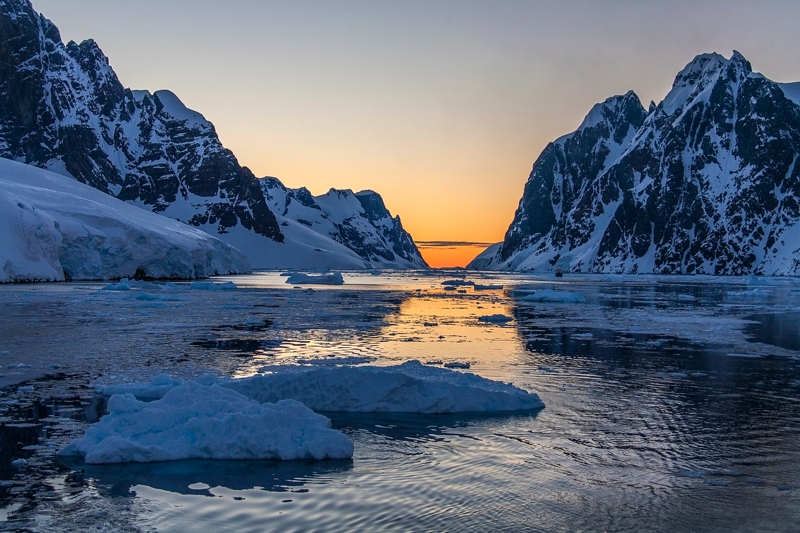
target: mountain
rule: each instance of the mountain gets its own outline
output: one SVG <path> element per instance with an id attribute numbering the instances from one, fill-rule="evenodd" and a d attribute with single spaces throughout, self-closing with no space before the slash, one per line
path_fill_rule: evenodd
<path id="1" fill-rule="evenodd" d="M 240 165 L 232 152 L 223 146 L 212 124 L 199 113 L 187 108 L 171 91 L 135 91 L 124 87 L 95 41 L 63 43 L 57 27 L 34 9 L 29 0 L 0 0 L 0 157 L 19 161 L 63 174 L 134 205 L 195 226 L 244 251 L 256 268 L 369 268 L 372 263 L 336 241 L 306 228 L 285 230 L 268 206 L 258 180 L 248 168 Z"/>
<path id="2" fill-rule="evenodd" d="M 0 159 L 0 282 L 90 280 L 140 277 L 193 279 L 222 274 L 247 272 L 251 269 L 248 260 L 242 253 L 200 230 L 133 206 L 68 177 L 5 159 Z"/>
<path id="3" fill-rule="evenodd" d="M 646 110 L 633 92 L 611 98 L 595 106 L 577 130 L 549 144 L 536 161 L 512 223 L 501 246 L 484 265 L 492 269 L 551 271 L 557 267 L 574 272 L 639 273 L 800 275 L 800 165 L 796 165 L 800 149 L 800 84 L 778 84 L 755 72 L 745 58 L 736 51 L 729 60 L 718 54 L 699 55 L 678 74 L 671 90 L 661 103 Z"/>
<path id="4" fill-rule="evenodd" d="M 293 189 L 286 188 L 277 178 L 263 178 L 261 182 L 262 191 L 270 207 L 276 214 L 284 231 L 290 226 L 301 225 L 337 242 L 354 252 L 372 268 L 424 268 L 428 267 L 410 236 L 403 228 L 399 217 L 392 217 L 379 194 L 369 190 L 354 193 L 350 190 L 331 189 L 324 195 L 314 196 L 304 187 Z"/>

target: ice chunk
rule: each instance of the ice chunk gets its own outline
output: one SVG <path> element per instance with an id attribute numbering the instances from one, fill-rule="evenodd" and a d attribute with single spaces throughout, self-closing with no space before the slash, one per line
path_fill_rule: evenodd
<path id="1" fill-rule="evenodd" d="M 400 365 L 385 367 L 290 367 L 272 374 L 234 380 L 224 385 L 250 398 L 263 402 L 272 402 L 289 398 L 299 401 L 311 408 L 320 411 L 439 413 L 515 411 L 544 408 L 544 404 L 537 395 L 511 385 L 494 381 L 469 373 L 456 372 L 447 369 L 423 365 L 418 361 L 410 361 Z"/>
<path id="2" fill-rule="evenodd" d="M 286 283 L 295 285 L 300 284 L 310 284 L 333 285 L 340 285 L 344 284 L 344 280 L 342 274 L 338 272 L 334 272 L 329 274 L 322 274 L 316 275 L 310 274 L 294 273 L 287 277 Z"/>
<path id="3" fill-rule="evenodd" d="M 474 284 L 473 288 L 475 291 L 484 290 L 500 290 L 504 288 L 504 286 L 502 285 L 488 285 Z"/>
<path id="4" fill-rule="evenodd" d="M 769 290 L 759 289 L 754 289 L 747 291 L 734 291 L 728 292 L 729 296 L 737 298 L 768 298 L 770 294 Z"/>
<path id="5" fill-rule="evenodd" d="M 470 281 L 455 279 L 451 280 L 446 280 L 441 283 L 441 285 L 450 286 L 473 286 L 476 284 L 472 281 Z"/>
<path id="6" fill-rule="evenodd" d="M 477 320 L 481 322 L 494 323 L 501 323 L 503 324 L 514 320 L 513 317 L 501 314 L 495 314 L 491 315 L 480 316 Z"/>
<path id="7" fill-rule="evenodd" d="M 191 459 L 340 459 L 352 457 L 353 445 L 345 435 L 331 428 L 329 419 L 312 411 L 297 401 L 283 400 L 276 403 L 258 403 L 228 388 L 190 381 L 169 390 L 162 399 L 147 403 L 137 400 L 130 394 L 112 396 L 108 403 L 109 414 L 90 427 L 83 438 L 75 440 L 58 453 L 64 456 L 82 456 L 87 464 L 165 461 Z"/>
<path id="8" fill-rule="evenodd" d="M 102 290 L 117 291 L 127 291 L 131 290 L 132 286 L 128 278 L 123 278 L 118 283 L 114 284 L 110 284 L 103 287 Z"/>
<path id="9" fill-rule="evenodd" d="M 453 369 L 453 368 L 464 369 L 469 369 L 471 365 L 467 362 L 449 362 L 442 365 L 446 368 Z"/>
<path id="10" fill-rule="evenodd" d="M 540 289 L 529 293 L 522 291 L 516 291 L 516 294 L 521 295 L 521 300 L 531 302 L 571 303 L 584 303 L 585 299 L 582 293 L 572 293 L 560 291 L 556 291 L 551 289 Z"/>

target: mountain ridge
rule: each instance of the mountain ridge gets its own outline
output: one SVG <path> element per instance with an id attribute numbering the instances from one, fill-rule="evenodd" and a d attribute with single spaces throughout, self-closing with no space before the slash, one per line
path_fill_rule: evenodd
<path id="1" fill-rule="evenodd" d="M 784 93 L 795 88 L 794 84 L 778 84 L 753 71 L 751 64 L 737 51 L 728 59 L 718 54 L 700 54 L 677 75 L 672 87 L 662 102 L 646 111 L 632 92 L 605 101 L 619 102 L 630 96 L 630 113 L 615 122 L 614 113 L 588 121 L 589 126 L 562 137 L 545 148 L 533 167 L 514 219 L 498 252 L 487 262 L 490 269 L 553 271 L 557 266 L 572 272 L 661 273 L 733 275 L 749 274 L 798 275 L 800 271 L 800 169 L 795 163 L 800 151 L 800 106 Z M 611 135 L 627 126 L 636 127 L 632 136 Z M 598 161 L 599 153 L 614 154 L 613 160 Z"/>

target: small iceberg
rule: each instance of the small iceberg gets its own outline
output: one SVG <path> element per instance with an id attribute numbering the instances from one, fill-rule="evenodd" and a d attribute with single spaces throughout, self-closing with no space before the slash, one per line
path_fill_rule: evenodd
<path id="1" fill-rule="evenodd" d="M 471 365 L 467 362 L 449 362 L 442 365 L 446 368 L 453 369 L 469 369 Z"/>
<path id="2" fill-rule="evenodd" d="M 441 285 L 448 286 L 454 286 L 452 287 L 461 286 L 473 286 L 476 284 L 472 281 L 470 281 L 455 279 L 450 280 L 442 281 Z"/>
<path id="3" fill-rule="evenodd" d="M 529 293 L 522 291 L 517 291 L 517 294 L 522 295 L 520 300 L 530 302 L 566 303 L 585 303 L 585 299 L 582 293 L 575 292 L 575 293 L 556 291 L 549 289 L 540 289 Z"/>
<path id="4" fill-rule="evenodd" d="M 478 319 L 479 322 L 503 324 L 514 320 L 514 318 L 506 315 L 500 314 L 495 314 L 491 315 L 480 316 Z"/>
<path id="5" fill-rule="evenodd" d="M 306 284 L 331 285 L 344 285 L 344 280 L 342 274 L 338 272 L 334 272 L 327 274 L 312 274 L 294 273 L 287 277 L 286 283 L 295 285 Z"/>
<path id="6" fill-rule="evenodd" d="M 183 383 L 167 391 L 161 399 L 150 402 L 139 401 L 131 394 L 112 396 L 108 403 L 109 414 L 88 428 L 84 437 L 74 441 L 60 451 L 58 455 L 82 457 L 87 464 L 101 464 L 168 461 L 194 459 L 278 459 L 283 460 L 320 459 L 343 459 L 352 457 L 353 445 L 347 436 L 331 428 L 329 419 L 312 411 L 297 401 L 285 400 L 274 403 L 258 403 L 229 388 L 192 381 Z"/>
<path id="7" fill-rule="evenodd" d="M 492 290 L 500 290 L 504 288 L 504 286 L 502 285 L 488 285 L 474 284 L 473 288 L 475 291 Z"/>
<path id="8" fill-rule="evenodd" d="M 410 361 L 400 365 L 382 367 L 372 366 L 303 366 L 266 367 L 271 374 L 225 380 L 211 376 L 197 378 L 204 384 L 217 384 L 221 388 L 231 389 L 248 398 L 263 403 L 273 403 L 288 399 L 295 400 L 316 411 L 377 413 L 382 412 L 407 413 L 451 413 L 523 411 L 541 409 L 544 405 L 539 396 L 512 385 L 487 379 L 476 375 L 423 364 L 418 361 Z M 121 391 L 127 387 L 132 393 L 150 398 L 157 395 L 144 384 L 115 385 L 114 390 Z M 110 386 L 98 390 L 111 390 Z M 438 364 L 442 361 L 429 362 Z"/>

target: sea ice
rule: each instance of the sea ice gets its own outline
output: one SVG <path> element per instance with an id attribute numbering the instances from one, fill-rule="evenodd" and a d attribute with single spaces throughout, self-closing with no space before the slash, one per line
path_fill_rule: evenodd
<path id="1" fill-rule="evenodd" d="M 224 291 L 235 290 L 237 289 L 236 285 L 232 282 L 226 282 L 218 284 L 211 282 L 198 282 L 190 283 L 189 287 L 191 290 L 214 291 Z"/>
<path id="2" fill-rule="evenodd" d="M 473 288 L 475 291 L 484 290 L 500 290 L 504 288 L 504 286 L 502 285 L 488 285 L 474 284 Z"/>
<path id="3" fill-rule="evenodd" d="M 63 456 L 82 456 L 87 464 L 165 461 L 191 459 L 341 459 L 353 457 L 353 443 L 343 434 L 330 428 L 330 420 L 312 411 L 297 401 L 283 400 L 276 403 L 258 403 L 228 388 L 215 385 L 204 385 L 195 381 L 183 383 L 167 391 L 163 398 L 149 403 L 137 400 L 132 394 L 112 396 L 108 403 L 109 414 L 88 428 L 84 437 L 74 441 L 58 453 Z"/>
<path id="4" fill-rule="evenodd" d="M 450 286 L 473 286 L 476 284 L 472 281 L 470 281 L 455 279 L 451 280 L 446 280 L 441 283 L 441 285 Z"/>
<path id="5" fill-rule="evenodd" d="M 338 272 L 332 272 L 334 273 L 316 275 L 299 273 L 294 273 L 287 277 L 286 283 L 295 285 L 302 284 L 340 285 L 344 284 L 344 280 L 342 274 Z"/>
<path id="6" fill-rule="evenodd" d="M 568 303 L 585 303 L 585 299 L 582 293 L 572 293 L 559 291 L 555 291 L 551 289 L 539 289 L 529 293 L 526 291 L 515 291 L 516 294 L 521 296 L 520 300 L 530 302 Z"/>

